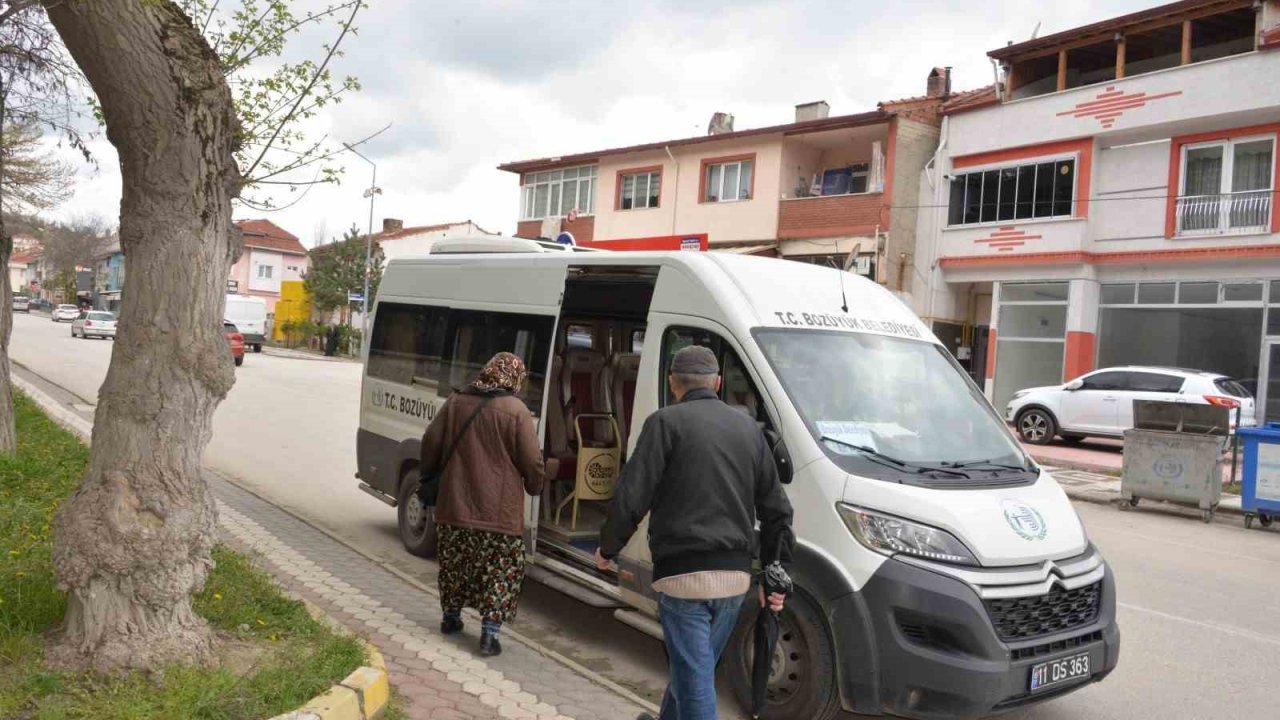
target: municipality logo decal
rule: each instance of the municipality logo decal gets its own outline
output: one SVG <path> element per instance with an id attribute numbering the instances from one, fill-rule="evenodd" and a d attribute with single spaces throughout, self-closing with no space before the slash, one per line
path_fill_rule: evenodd
<path id="1" fill-rule="evenodd" d="M 1002 502 L 1003 515 L 1013 531 L 1025 540 L 1034 541 L 1045 539 L 1047 533 L 1047 526 L 1041 514 L 1034 508 L 1018 500 L 1005 498 Z"/>

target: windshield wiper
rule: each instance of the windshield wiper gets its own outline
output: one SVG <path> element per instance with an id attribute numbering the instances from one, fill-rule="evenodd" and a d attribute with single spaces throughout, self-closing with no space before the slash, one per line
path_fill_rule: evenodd
<path id="1" fill-rule="evenodd" d="M 823 441 L 834 443 L 857 451 L 865 455 L 870 459 L 878 461 L 883 465 L 895 466 L 899 469 L 912 471 L 918 474 L 937 472 L 964 478 L 970 478 L 968 474 L 957 469 L 920 464 L 902 460 L 883 453 L 871 447 L 850 443 L 823 434 L 820 438 Z"/>
<path id="2" fill-rule="evenodd" d="M 991 469 L 1003 469 L 1027 472 L 1028 470 L 1025 464 L 1019 465 L 996 462 L 992 460 L 975 460 L 964 462 L 943 462 L 942 465 L 951 468 L 975 468 L 979 466 L 984 466 Z"/>

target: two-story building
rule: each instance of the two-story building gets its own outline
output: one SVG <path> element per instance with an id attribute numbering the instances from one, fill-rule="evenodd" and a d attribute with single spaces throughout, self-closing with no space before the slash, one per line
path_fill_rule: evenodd
<path id="1" fill-rule="evenodd" d="M 1059 383 L 1099 367 L 1132 364 L 1189 367 L 1224 373 L 1257 385 L 1265 418 L 1280 420 L 1280 176 L 1275 152 L 1280 128 L 1280 0 L 1186 0 L 990 51 L 1002 70 L 1000 86 L 945 112 L 938 151 L 921 176 L 917 268 L 929 288 L 916 298 L 917 309 L 969 364 L 999 408 L 1020 388 Z"/>
<path id="2" fill-rule="evenodd" d="M 857 248 L 858 271 L 905 295 L 912 291 L 913 279 L 917 189 L 923 165 L 935 152 L 941 107 L 965 94 L 951 93 L 949 69 L 937 67 L 929 74 L 925 96 L 882 103 L 873 111 L 832 117 L 825 101 L 796 106 L 794 123 L 734 131 L 732 116 L 717 112 L 706 135 L 504 164 L 499 168 L 519 175 L 521 189 L 517 237 L 552 237 L 569 232 L 578 244 L 618 249 L 681 248 L 681 240 L 694 235 L 712 250 L 765 255 L 841 266 Z"/>
<path id="3" fill-rule="evenodd" d="M 405 227 L 403 220 L 395 218 L 384 218 L 382 222 L 382 232 L 373 235 L 374 244 L 380 251 L 384 261 L 400 257 L 423 255 L 429 253 L 433 245 L 440 240 L 461 237 L 472 237 L 488 235 L 497 236 L 498 233 L 485 230 L 471 220 Z"/>
<path id="4" fill-rule="evenodd" d="M 94 289 L 92 303 L 95 309 L 104 310 L 119 313 L 125 277 L 124 257 L 117 235 L 99 254 L 95 260 L 94 275 Z"/>
<path id="5" fill-rule="evenodd" d="M 227 283 L 227 293 L 261 297 L 267 302 L 267 313 L 274 313 L 275 304 L 280 299 L 281 281 L 301 280 L 309 266 L 309 257 L 306 250 L 297 237 L 266 219 L 238 221 L 236 225 L 243 233 L 244 251 L 230 271 Z"/>

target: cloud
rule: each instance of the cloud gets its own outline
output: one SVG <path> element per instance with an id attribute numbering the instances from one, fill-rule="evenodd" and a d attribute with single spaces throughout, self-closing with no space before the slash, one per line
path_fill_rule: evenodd
<path id="1" fill-rule="evenodd" d="M 702 134 L 712 111 L 733 112 L 738 129 L 790 121 L 795 103 L 826 99 L 839 115 L 871 110 L 878 101 L 923 94 L 927 72 L 936 65 L 953 65 L 956 90 L 989 84 L 993 72 L 984 53 L 1011 40 L 1027 40 L 1039 21 L 1043 35 L 1151 6 L 1153 0 L 1092 0 L 1051 7 L 1018 0 L 990 0 L 982 5 L 934 0 L 703 0 L 630 0 L 626 2 L 478 0 L 451 3 L 414 0 L 372 0 L 334 72 L 358 76 L 366 90 L 325 111 L 308 125 L 309 132 L 353 142 L 391 122 L 390 129 L 360 149 L 376 162 L 380 194 L 375 200 L 375 225 L 384 217 L 399 217 L 409 225 L 472 219 L 491 230 L 514 231 L 518 199 L 517 178 L 494 168 L 500 163 Z M 363 228 L 368 221 L 369 165 L 348 156 L 341 185 L 314 187 L 301 201 L 271 218 L 309 243 L 319 223 L 331 237 L 354 223 Z M 96 172 L 84 171 L 74 199 L 59 214 L 71 215 L 86 208 L 112 217 L 119 209 L 119 174 L 111 147 L 102 140 L 94 145 L 101 164 Z M 324 40 L 322 33 L 308 33 L 297 40 L 299 53 Z M 276 193 L 279 204 L 297 200 L 298 194 Z"/>

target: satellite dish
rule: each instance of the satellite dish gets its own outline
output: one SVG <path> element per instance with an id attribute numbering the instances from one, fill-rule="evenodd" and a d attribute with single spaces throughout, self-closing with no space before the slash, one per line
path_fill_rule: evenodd
<path id="1" fill-rule="evenodd" d="M 856 264 L 860 251 L 861 241 L 858 241 L 848 255 L 843 264 L 843 271 L 848 272 Z"/>

